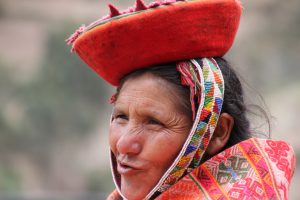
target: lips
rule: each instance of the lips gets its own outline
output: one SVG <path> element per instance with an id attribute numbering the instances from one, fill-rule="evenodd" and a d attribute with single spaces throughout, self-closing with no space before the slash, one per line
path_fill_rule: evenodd
<path id="1" fill-rule="evenodd" d="M 120 162 L 118 162 L 117 166 L 117 170 L 119 174 L 124 175 L 132 175 L 139 171 L 140 171 L 140 169 L 128 163 Z"/>

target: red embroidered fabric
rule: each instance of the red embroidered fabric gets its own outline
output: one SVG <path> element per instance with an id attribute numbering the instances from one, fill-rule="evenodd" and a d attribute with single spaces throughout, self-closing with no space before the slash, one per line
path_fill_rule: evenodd
<path id="1" fill-rule="evenodd" d="M 228 199 L 233 200 L 247 200 L 251 199 L 260 200 L 288 200 L 288 191 L 295 166 L 295 155 L 291 146 L 283 141 L 278 141 L 252 138 L 233 146 L 218 154 L 187 175 L 166 191 L 156 198 L 156 200 L 168 200 L 172 199 L 179 200 L 183 199 L 188 200 L 203 200 L 201 199 L 222 200 Z M 120 196 L 115 192 L 113 195 L 115 200 Z M 112 197 L 111 195 L 108 199 Z"/>

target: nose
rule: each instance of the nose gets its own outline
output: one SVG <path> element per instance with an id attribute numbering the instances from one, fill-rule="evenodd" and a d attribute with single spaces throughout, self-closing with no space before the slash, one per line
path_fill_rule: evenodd
<path id="1" fill-rule="evenodd" d="M 121 136 L 117 142 L 116 147 L 119 154 L 135 155 L 139 154 L 142 150 L 142 145 L 141 141 L 140 134 L 136 134 L 132 129 L 128 129 L 128 130 L 123 132 Z"/>

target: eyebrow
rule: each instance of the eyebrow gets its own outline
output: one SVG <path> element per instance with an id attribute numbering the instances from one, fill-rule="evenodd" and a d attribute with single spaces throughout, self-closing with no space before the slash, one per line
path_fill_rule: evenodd
<path id="1" fill-rule="evenodd" d="M 164 116 L 166 116 L 162 110 L 161 109 L 162 106 L 155 108 L 159 111 L 157 111 L 154 109 L 147 108 L 143 108 L 141 111 L 141 109 L 137 109 L 137 111 L 135 111 L 139 114 L 137 115 L 143 115 L 152 117 L 156 119 L 158 118 L 160 119 Z M 113 113 L 119 113 L 117 112 L 125 113 L 123 112 L 128 113 L 128 111 L 125 112 L 124 110 L 125 110 L 123 106 L 121 105 L 122 106 L 117 106 L 115 105 L 113 109 Z"/>

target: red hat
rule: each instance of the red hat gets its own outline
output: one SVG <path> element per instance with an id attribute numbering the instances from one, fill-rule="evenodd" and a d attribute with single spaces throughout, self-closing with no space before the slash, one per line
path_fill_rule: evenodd
<path id="1" fill-rule="evenodd" d="M 87 27 L 82 26 L 67 40 L 69 44 L 73 43 L 73 49 L 81 58 L 86 63 L 104 79 L 113 85 L 117 86 L 122 78 L 129 73 L 135 70 L 165 63 L 202 57 L 216 57 L 223 56 L 231 47 L 235 37 L 238 27 L 242 8 L 238 0 L 201 0 L 181 1 L 171 0 L 154 2 L 147 6 L 140 0 L 137 0 L 136 5 L 126 11 L 121 12 L 111 5 L 110 6 L 111 11 L 109 15 L 93 23 Z"/>

